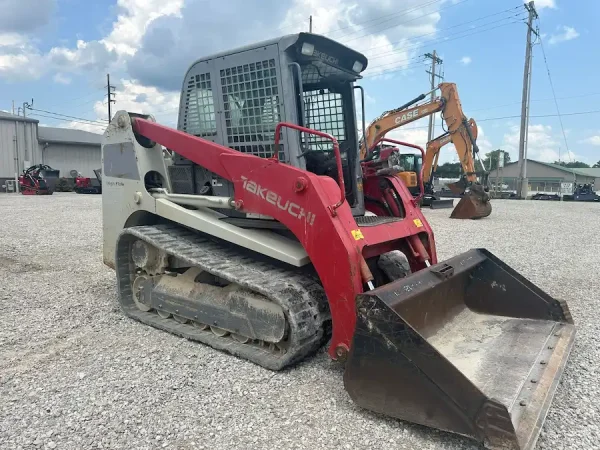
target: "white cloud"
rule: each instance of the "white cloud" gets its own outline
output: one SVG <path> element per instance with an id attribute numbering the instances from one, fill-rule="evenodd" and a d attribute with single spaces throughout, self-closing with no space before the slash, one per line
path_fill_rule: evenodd
<path id="1" fill-rule="evenodd" d="M 0 77 L 10 81 L 17 80 L 36 79 L 40 77 L 44 70 L 44 65 L 40 54 L 38 50 L 29 44 L 21 42 L 17 44 L 0 46 Z"/>
<path id="2" fill-rule="evenodd" d="M 63 84 L 67 85 L 71 83 L 71 78 L 66 76 L 63 74 L 59 72 L 54 75 L 53 79 L 56 83 Z"/>
<path id="3" fill-rule="evenodd" d="M 477 125 L 477 139 L 476 141 L 480 151 L 480 155 L 481 159 L 484 159 L 486 153 L 490 152 L 495 149 L 492 144 L 485 134 L 483 127 L 481 125 Z"/>
<path id="4" fill-rule="evenodd" d="M 556 7 L 555 0 L 536 0 L 535 2 L 535 6 L 537 10 L 542 10 L 540 9 L 548 8 L 555 9 Z M 529 0 L 525 0 L 524 3 L 529 3 Z"/>
<path id="5" fill-rule="evenodd" d="M 386 136 L 387 137 L 421 146 L 424 150 L 426 148 L 428 131 L 423 128 L 398 128 L 388 133 Z M 407 149 L 407 152 L 413 152 L 413 149 Z"/>
<path id="6" fill-rule="evenodd" d="M 463 56 L 460 60 L 460 62 L 464 65 L 469 65 L 472 61 L 471 57 L 467 56 Z"/>
<path id="7" fill-rule="evenodd" d="M 527 158 L 547 162 L 553 162 L 559 159 L 566 161 L 569 160 L 576 160 L 585 161 L 585 159 L 571 151 L 567 153 L 564 146 L 561 152 L 561 142 L 553 133 L 552 127 L 549 125 L 535 124 L 537 125 L 529 125 L 528 132 Z M 502 148 L 510 153 L 511 160 L 516 161 L 518 158 L 518 153 L 520 134 L 520 127 L 515 125 L 510 128 L 510 133 L 504 134 L 504 143 Z"/>
<path id="8" fill-rule="evenodd" d="M 116 60 L 116 53 L 109 50 L 101 43 L 96 41 L 86 42 L 82 40 L 78 40 L 76 44 L 76 48 L 72 50 L 64 47 L 58 47 L 52 48 L 46 58 L 53 64 L 65 70 L 74 71 L 78 69 L 97 70 L 101 70 L 107 67 L 110 62 Z"/>
<path id="9" fill-rule="evenodd" d="M 134 54 L 140 44 L 149 23 L 160 16 L 169 15 L 177 16 L 183 5 L 184 0 L 118 0 L 117 5 L 120 11 L 111 31 L 105 38 L 98 41 L 77 41 L 75 48 L 53 47 L 45 55 L 34 45 L 34 41 L 27 35 L 11 28 L 4 31 L 0 27 L 0 77 L 8 79 L 39 79 L 50 71 L 58 71 L 62 73 L 76 73 L 82 70 L 95 71 L 107 71 L 113 66 L 121 67 L 124 60 L 118 60 L 119 56 L 127 58 Z"/>
<path id="10" fill-rule="evenodd" d="M 548 42 L 552 45 L 555 44 L 575 39 L 579 37 L 579 33 L 572 27 L 566 26 L 558 27 L 558 29 L 563 31 L 562 33 L 552 34 Z"/>
<path id="11" fill-rule="evenodd" d="M 133 55 L 139 47 L 140 44 L 149 23 L 161 16 L 173 15 L 180 18 L 180 12 L 183 7 L 184 0 L 118 0 L 117 5 L 120 10 L 117 20 L 113 23 L 113 28 L 109 35 L 103 40 L 109 50 L 115 50 L 118 54 Z"/>
<path id="12" fill-rule="evenodd" d="M 132 80 L 121 80 L 115 83 L 117 86 L 115 98 L 117 102 L 113 105 L 112 112 L 113 116 L 118 110 L 146 114 L 153 114 L 159 123 L 174 127 L 176 126 L 179 104 L 179 94 L 174 92 L 164 92 L 154 87 L 149 87 L 143 86 Z M 87 124 L 77 121 L 63 123 L 62 127 L 103 133 L 105 127 L 95 123 Z M 96 115 L 96 119 L 90 119 L 98 122 L 107 123 L 108 113 L 106 102 L 98 101 L 93 104 L 91 114 Z M 90 114 L 80 113 L 87 118 L 90 117 Z"/>
<path id="13" fill-rule="evenodd" d="M 595 146 L 600 146 L 600 135 L 595 135 L 593 136 L 592 136 L 583 140 L 579 141 L 581 143 L 587 144 Z"/>
<path id="14" fill-rule="evenodd" d="M 416 66 L 418 36 L 427 35 L 427 39 L 435 39 L 436 27 L 441 17 L 439 10 L 443 3 L 426 0 L 405 0 L 400 14 L 393 1 L 365 0 L 360 3 L 349 0 L 265 0 L 258 5 L 239 0 L 222 3 L 197 0 L 117 0 L 118 15 L 109 32 L 102 39 L 87 42 L 79 40 L 73 49 L 60 44 L 46 53 L 39 50 L 32 40 L 18 30 L 6 29 L 4 33 L 12 33 L 10 40 L 12 47 L 7 49 L 6 44 L 0 44 L 0 77 L 40 78 L 50 72 L 59 72 L 66 75 L 87 70 L 92 72 L 126 70 L 129 78 L 138 79 L 142 84 L 158 86 L 173 90 L 179 89 L 184 71 L 198 57 L 282 34 L 306 30 L 307 10 L 312 13 L 315 32 L 322 34 L 331 32 L 332 37 L 368 55 L 370 63 L 365 73 L 373 75 Z M 401 24 L 389 20 L 382 22 L 381 17 L 401 18 Z M 236 33 L 222 33 L 222 29 L 237 29 Z M 272 29 L 271 23 L 278 23 L 277 31 Z M 43 0 L 50 5 L 54 0 Z"/>
<path id="15" fill-rule="evenodd" d="M 407 68 L 417 62 L 413 59 L 418 53 L 416 46 L 418 36 L 427 35 L 426 39 L 434 39 L 437 25 L 441 18 L 439 11 L 441 5 L 437 1 L 434 6 L 430 0 L 403 0 L 402 5 L 403 13 L 398 13 L 396 3 L 391 1 L 367 0 L 358 3 L 347 0 L 294 0 L 293 5 L 286 14 L 282 26 L 295 31 L 302 31 L 306 29 L 307 10 L 312 13 L 315 33 L 327 35 L 366 55 L 370 61 L 364 75 L 374 75 Z M 402 24 L 394 27 L 395 19 L 395 15 Z M 381 17 L 391 17 L 382 21 Z"/>

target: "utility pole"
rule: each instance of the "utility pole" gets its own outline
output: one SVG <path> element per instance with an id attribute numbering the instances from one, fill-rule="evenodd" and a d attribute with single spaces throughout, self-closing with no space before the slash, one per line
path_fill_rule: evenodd
<path id="1" fill-rule="evenodd" d="M 531 65 L 532 55 L 532 33 L 539 35 L 532 27 L 533 21 L 538 16 L 534 5 L 534 1 L 530 1 L 525 7 L 529 13 L 527 27 L 527 38 L 525 59 L 523 83 L 521 118 L 521 123 L 519 149 L 518 171 L 517 194 L 518 198 L 522 199 L 526 199 L 528 192 L 528 181 L 526 168 L 529 112 L 532 64 Z"/>
<path id="2" fill-rule="evenodd" d="M 312 15 L 310 15 L 309 18 L 309 32 L 312 33 L 313 26 L 312 25 Z"/>
<path id="3" fill-rule="evenodd" d="M 107 101 L 108 107 L 108 120 L 109 124 L 112 118 L 111 103 L 116 103 L 116 100 L 113 99 L 115 87 L 110 84 L 110 76 L 111 75 L 107 74 L 107 97 L 108 103 Z"/>
<path id="4" fill-rule="evenodd" d="M 32 97 L 31 104 L 27 103 L 29 102 L 24 102 L 23 105 L 23 117 L 26 117 L 26 109 L 31 109 L 33 106 L 33 99 Z"/>
<path id="5" fill-rule="evenodd" d="M 12 113 L 14 116 L 15 112 L 15 103 L 13 99 L 12 101 Z"/>
<path id="6" fill-rule="evenodd" d="M 441 76 L 436 73 L 436 64 L 441 64 L 444 62 L 439 58 L 438 58 L 435 49 L 432 54 L 427 52 L 424 56 L 432 60 L 431 71 L 425 72 L 431 75 L 431 91 L 430 100 L 433 101 L 435 96 L 434 93 L 436 77 L 441 78 Z M 433 115 L 430 115 L 429 119 L 428 134 L 428 142 L 433 139 L 434 127 Z"/>

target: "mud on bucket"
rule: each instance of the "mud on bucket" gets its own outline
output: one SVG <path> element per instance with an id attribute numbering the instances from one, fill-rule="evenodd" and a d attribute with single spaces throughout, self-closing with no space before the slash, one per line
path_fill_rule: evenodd
<path id="1" fill-rule="evenodd" d="M 534 446 L 573 344 L 575 329 L 566 304 L 550 297 L 486 250 L 476 249 L 462 254 L 357 297 L 357 325 L 344 376 L 345 389 L 357 404 L 367 409 L 408 421 L 466 436 L 482 443 L 488 448 L 528 450 Z"/>

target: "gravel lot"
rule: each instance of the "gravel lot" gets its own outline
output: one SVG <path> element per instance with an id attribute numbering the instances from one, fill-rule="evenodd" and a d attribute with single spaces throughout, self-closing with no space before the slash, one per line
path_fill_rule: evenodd
<path id="1" fill-rule="evenodd" d="M 404 449 L 476 449 L 475 445 L 458 437 L 375 415 L 355 406 L 344 391 L 341 371 L 328 361 L 324 347 L 319 354 L 291 370 L 276 374 L 219 352 L 134 322 L 121 314 L 116 301 L 114 272 L 102 265 L 101 196 L 56 193 L 50 197 L 0 196 L 0 448 L 115 449 L 169 448 L 188 449 L 277 448 Z M 600 205 L 575 203 L 495 201 L 492 216 L 480 221 L 455 221 L 448 218 L 450 210 L 425 211 L 435 232 L 440 260 L 474 247 L 485 247 L 553 296 L 567 299 L 578 328 L 576 343 L 538 443 L 540 449 L 599 449 L 600 399 L 600 348 L 597 339 L 600 334 L 600 237 L 597 230 Z"/>

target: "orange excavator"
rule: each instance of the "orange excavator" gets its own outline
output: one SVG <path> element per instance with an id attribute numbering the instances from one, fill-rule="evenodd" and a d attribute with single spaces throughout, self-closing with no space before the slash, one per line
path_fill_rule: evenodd
<path id="1" fill-rule="evenodd" d="M 420 174 L 423 178 L 424 188 L 424 195 L 422 201 L 422 205 L 438 209 L 438 208 L 453 207 L 453 200 L 441 200 L 435 193 L 433 183 L 434 175 L 437 171 L 439 159 L 440 151 L 442 147 L 452 142 L 452 135 L 448 132 L 445 133 L 428 142 L 426 148 L 425 156 Z M 453 194 L 461 196 L 465 193 L 464 178 L 455 183 L 450 183 L 446 185 Z M 468 122 L 472 137 L 477 140 L 478 130 L 475 120 L 471 118 Z M 471 170 L 469 163 L 472 163 L 472 159 L 466 158 L 466 165 L 462 160 L 462 170 L 464 174 Z M 408 189 L 418 194 L 418 186 Z M 483 176 L 486 176 L 487 172 L 483 166 Z M 486 180 L 483 184 L 487 184 Z"/>
<path id="2" fill-rule="evenodd" d="M 388 132 L 427 116 L 440 112 L 447 128 L 446 134 L 430 142 L 424 160 L 421 176 L 423 180 L 431 181 L 432 169 L 437 166 L 440 148 L 447 143 L 452 142 L 456 149 L 463 171 L 462 179 L 450 186 L 451 191 L 462 196 L 452 213 L 450 218 L 467 219 L 477 219 L 489 216 L 492 209 L 485 181 L 487 172 L 481 162 L 483 183 L 478 181 L 475 169 L 475 158 L 479 156 L 479 149 L 476 142 L 476 126 L 473 120 L 469 121 L 463 112 L 455 83 L 440 83 L 436 90 L 440 89 L 440 95 L 431 101 L 416 106 L 412 106 L 424 99 L 429 93 L 422 94 L 398 108 L 383 113 L 368 126 L 361 141 L 361 159 L 368 159 L 370 153 L 377 152 Z M 417 175 L 413 172 L 401 170 L 397 174 L 409 189 L 416 186 Z"/>

